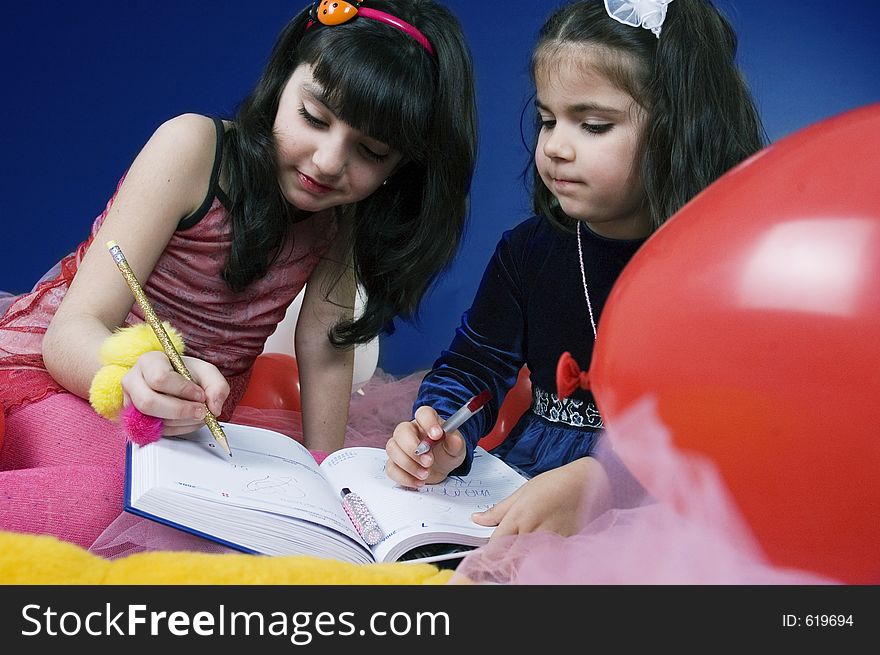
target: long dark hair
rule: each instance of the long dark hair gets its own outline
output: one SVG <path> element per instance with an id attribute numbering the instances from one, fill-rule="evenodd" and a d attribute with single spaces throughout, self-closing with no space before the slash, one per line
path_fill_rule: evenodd
<path id="1" fill-rule="evenodd" d="M 377 191 L 355 205 L 339 209 L 354 218 L 352 253 L 356 276 L 367 294 L 361 317 L 332 326 L 329 337 L 339 348 L 369 341 L 382 331 L 393 331 L 394 317 L 414 318 L 425 292 L 456 254 L 466 223 L 468 197 L 476 154 L 476 118 L 472 64 L 459 23 L 448 10 L 430 0 L 370 0 L 369 7 L 392 14 L 417 27 L 433 45 L 434 56 L 403 31 L 372 19 L 357 18 L 339 26 L 308 25 L 308 8 L 291 20 L 281 33 L 258 85 L 240 107 L 225 144 L 224 159 L 234 236 L 225 277 L 231 288 L 240 290 L 263 275 L 291 240 L 291 224 L 303 216 L 283 198 L 277 183 L 276 155 L 272 129 L 282 90 L 295 69 L 302 63 L 312 64 L 314 78 L 323 86 L 332 109 L 344 122 L 403 153 L 405 163 Z"/>
<path id="2" fill-rule="evenodd" d="M 730 23 L 706 0 L 676 0 L 669 4 L 659 40 L 651 30 L 624 25 L 609 17 L 602 0 L 585 0 L 568 5 L 555 13 L 543 25 L 531 61 L 532 79 L 558 51 L 580 44 L 597 46 L 609 56 L 600 59 L 601 73 L 631 96 L 647 113 L 648 119 L 640 145 L 642 181 L 645 187 L 648 209 L 655 229 L 720 175 L 762 148 L 766 138 L 755 104 L 735 61 L 737 37 Z M 534 210 L 565 229 L 573 225 L 572 219 L 566 216 L 532 165 Z"/>

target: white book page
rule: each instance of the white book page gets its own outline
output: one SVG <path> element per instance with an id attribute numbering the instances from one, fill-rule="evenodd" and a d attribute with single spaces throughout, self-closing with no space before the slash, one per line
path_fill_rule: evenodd
<path id="1" fill-rule="evenodd" d="M 471 513 L 488 509 L 513 493 L 526 479 L 508 466 L 481 448 L 476 449 L 472 472 L 466 477 L 451 477 L 438 484 L 425 486 L 417 490 L 399 486 L 388 478 L 385 472 L 386 454 L 384 450 L 375 448 L 347 448 L 332 454 L 322 462 L 321 469 L 335 491 L 346 487 L 363 498 L 384 533 L 384 538 L 373 549 L 376 561 L 385 561 L 386 554 L 402 540 L 428 535 L 468 535 L 481 539 L 488 539 L 494 529 L 475 524 L 471 518 Z M 421 538 L 421 543 L 430 543 L 431 539 Z"/>
<path id="2" fill-rule="evenodd" d="M 132 447 L 133 469 L 154 467 L 152 486 L 176 491 L 184 504 L 186 495 L 215 500 L 219 504 L 243 507 L 300 518 L 331 527 L 361 541 L 344 511 L 338 493 L 331 489 L 308 450 L 296 441 L 282 434 L 254 427 L 222 423 L 232 454 L 231 458 L 218 446 L 206 426 L 182 438 L 165 438 L 142 448 Z M 142 484 L 136 484 L 141 476 L 133 474 L 131 502 L 136 505 L 138 496 L 145 491 Z M 271 517 L 265 522 L 271 524 Z"/>

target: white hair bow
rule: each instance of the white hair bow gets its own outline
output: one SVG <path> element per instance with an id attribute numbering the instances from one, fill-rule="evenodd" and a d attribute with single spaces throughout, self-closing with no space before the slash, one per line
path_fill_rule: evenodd
<path id="1" fill-rule="evenodd" d="M 673 0 L 604 0 L 606 10 L 610 17 L 623 24 L 635 27 L 642 27 L 651 30 L 659 38 L 663 23 L 665 19 L 668 5 Z"/>

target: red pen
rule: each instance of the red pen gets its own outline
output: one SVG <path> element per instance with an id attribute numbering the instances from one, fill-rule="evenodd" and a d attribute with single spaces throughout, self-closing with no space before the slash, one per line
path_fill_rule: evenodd
<path id="1" fill-rule="evenodd" d="M 473 397 L 443 423 L 442 428 L 445 433 L 451 432 L 457 429 L 481 409 L 491 398 L 491 394 L 489 390 L 485 390 Z M 418 446 L 414 452 L 414 456 L 419 456 L 428 452 L 431 448 L 434 442 L 433 440 L 426 438 L 421 440 Z"/>

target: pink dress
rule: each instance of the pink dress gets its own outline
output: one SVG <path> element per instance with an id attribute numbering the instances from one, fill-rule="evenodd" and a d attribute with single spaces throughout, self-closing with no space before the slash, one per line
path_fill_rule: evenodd
<path id="1" fill-rule="evenodd" d="M 97 415 L 87 401 L 66 391 L 46 372 L 41 355 L 42 339 L 48 325 L 114 200 L 93 223 L 90 237 L 57 265 L 57 274 L 40 282 L 32 292 L 13 299 L 0 320 L 0 407 L 6 414 L 6 431 L 0 455 L 0 529 L 51 534 L 87 547 L 121 511 L 125 438 L 118 425 Z M 143 287 L 159 316 L 176 327 L 185 339 L 188 354 L 213 362 L 229 380 L 231 391 L 220 418 L 229 420 L 247 385 L 252 364 L 294 298 L 298 294 L 337 232 L 336 219 L 330 211 L 314 215 L 294 225 L 292 243 L 265 275 L 240 294 L 230 290 L 221 277 L 231 242 L 231 227 L 221 190 L 216 185 L 216 164 L 210 192 L 202 207 L 178 228 Z M 134 304 L 125 324 L 144 321 L 139 307 Z M 275 420 L 291 424 L 289 415 Z"/>

